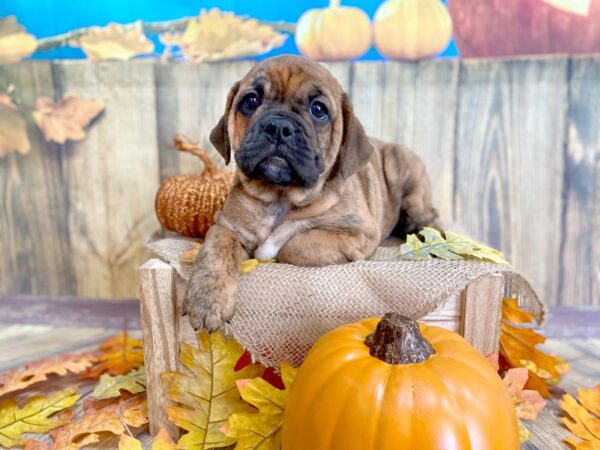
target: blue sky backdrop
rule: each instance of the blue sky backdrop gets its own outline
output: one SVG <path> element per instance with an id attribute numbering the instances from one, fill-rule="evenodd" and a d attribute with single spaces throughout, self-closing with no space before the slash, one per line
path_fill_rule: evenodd
<path id="1" fill-rule="evenodd" d="M 321 8 L 329 4 L 327 0 L 294 1 L 290 0 L 202 0 L 196 1 L 180 0 L 33 0 L 0 0 L 0 17 L 15 15 L 19 23 L 23 24 L 29 32 L 39 38 L 51 36 L 82 27 L 97 25 L 103 26 L 110 22 L 129 23 L 139 19 L 145 21 L 161 21 L 196 15 L 201 8 L 210 8 L 215 7 L 241 15 L 247 15 L 264 20 L 283 20 L 289 22 L 296 22 L 303 12 L 310 8 Z M 79 49 L 65 48 L 37 54 L 33 58 L 83 58 L 84 54 Z M 364 0 L 342 0 L 342 5 L 361 7 L 372 19 L 381 2 Z M 270 56 L 283 53 L 299 53 L 292 38 L 288 38 L 286 44 L 265 56 Z M 457 56 L 457 51 L 453 41 L 441 56 Z M 360 59 L 382 59 L 375 49 L 372 49 Z M 157 39 L 153 38 L 159 53 L 162 49 Z"/>

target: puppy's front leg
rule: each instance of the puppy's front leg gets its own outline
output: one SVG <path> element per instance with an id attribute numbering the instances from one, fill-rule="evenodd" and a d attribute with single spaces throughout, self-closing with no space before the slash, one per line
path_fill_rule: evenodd
<path id="1" fill-rule="evenodd" d="M 225 321 L 230 320 L 234 312 L 235 306 L 234 298 L 240 266 L 247 255 L 236 235 L 228 229 L 220 225 L 216 224 L 210 228 L 193 268 L 191 277 L 188 282 L 184 298 L 183 313 L 189 315 L 190 323 L 195 330 L 204 329 L 212 331 L 221 327 Z"/>

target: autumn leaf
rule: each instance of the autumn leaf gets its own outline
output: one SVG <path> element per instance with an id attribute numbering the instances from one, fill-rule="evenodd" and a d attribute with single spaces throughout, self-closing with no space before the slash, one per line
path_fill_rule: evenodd
<path id="1" fill-rule="evenodd" d="M 122 434 L 120 438 L 118 446 L 118 450 L 143 450 L 141 442 L 133 437 L 126 434 Z"/>
<path id="2" fill-rule="evenodd" d="M 261 378 L 257 378 L 249 380 L 238 380 L 236 384 L 242 398 L 259 411 L 252 413 L 234 413 L 223 428 L 225 434 L 237 441 L 235 450 L 281 450 L 281 430 L 283 415 L 291 385 L 298 371 L 286 363 L 282 363 L 281 372 L 285 390 L 280 390 Z"/>
<path id="3" fill-rule="evenodd" d="M 259 24 L 256 20 L 240 17 L 230 12 L 223 12 L 215 7 L 209 11 L 201 10 L 198 18 L 188 21 L 185 31 L 181 33 L 165 33 L 160 36 L 160 40 L 166 46 L 166 50 L 169 54 L 171 47 L 180 47 L 183 57 L 196 62 L 205 61 L 216 61 L 263 54 L 284 44 L 287 36 L 274 30 L 271 26 Z"/>
<path id="4" fill-rule="evenodd" d="M 227 436 L 221 431 L 221 427 L 234 412 L 247 412 L 251 409 L 239 396 L 236 386 L 236 380 L 257 376 L 262 372 L 259 366 L 251 365 L 237 372 L 233 370 L 244 349 L 233 339 L 226 339 L 221 332 L 210 333 L 202 332 L 197 334 L 198 348 L 183 342 L 179 359 L 189 372 L 164 372 L 161 378 L 167 397 L 182 406 L 168 406 L 166 409 L 169 419 L 178 426 L 187 431 L 178 441 L 178 448 L 191 448 L 206 449 L 226 446 L 234 443 L 234 439 Z"/>
<path id="5" fill-rule="evenodd" d="M 529 370 L 529 376 L 526 387 L 539 392 L 544 397 L 550 397 L 549 384 L 557 384 L 563 374 L 569 370 L 569 366 L 564 359 L 545 353 L 536 346 L 545 342 L 545 338 L 533 329 L 533 316 L 519 308 L 517 299 L 504 298 L 502 308 L 502 317 L 500 339 L 500 355 L 509 368 L 524 367 Z"/>
<path id="6" fill-rule="evenodd" d="M 275 259 L 247 259 L 242 262 L 240 270 L 240 274 L 245 274 L 253 272 L 257 268 L 259 264 L 264 264 L 275 263 L 278 261 Z"/>
<path id="7" fill-rule="evenodd" d="M 154 44 L 144 35 L 141 22 L 139 21 L 131 25 L 125 26 L 115 23 L 111 23 L 104 27 L 90 27 L 89 31 L 82 37 L 79 40 L 70 42 L 71 46 L 80 47 L 84 52 L 89 60 L 94 62 L 108 59 L 125 61 L 133 58 L 138 55 L 153 53 L 154 48 Z"/>
<path id="8" fill-rule="evenodd" d="M 455 260 L 473 258 L 495 263 L 500 264 L 509 264 L 503 257 L 501 252 L 495 249 L 488 247 L 460 234 L 449 231 L 445 231 L 443 236 L 438 230 L 429 227 L 425 227 L 417 234 L 411 234 L 407 236 L 405 243 L 400 246 L 400 253 L 403 258 L 409 260 L 419 260 L 430 259 L 434 257 L 446 260 Z"/>
<path id="9" fill-rule="evenodd" d="M 18 24 L 14 16 L 10 16 L 5 18 L 0 18 L 0 64 L 17 62 L 26 57 L 30 56 L 37 49 L 37 42 L 34 36 L 26 33 L 24 27 Z"/>
<path id="10" fill-rule="evenodd" d="M 84 416 L 78 421 L 71 421 L 66 425 L 51 432 L 54 441 L 53 448 L 63 450 L 75 450 L 101 441 L 99 433 L 109 433 L 120 435 L 126 432 L 125 425 L 133 427 L 140 427 L 146 424 L 148 420 L 147 413 L 147 404 L 145 394 L 141 394 L 104 405 L 99 408 L 95 408 L 93 403 L 85 409 Z"/>
<path id="11" fill-rule="evenodd" d="M 577 450 L 593 450 L 600 449 L 600 384 L 591 389 L 577 389 L 578 401 L 568 393 L 564 396 L 560 404 L 567 416 L 562 418 L 562 423 L 570 430 L 573 435 L 565 440 L 570 446 Z"/>
<path id="12" fill-rule="evenodd" d="M 29 152 L 30 148 L 30 142 L 27 133 L 27 126 L 26 122 L 19 112 L 9 96 L 5 94 L 0 94 L 0 157 L 5 156 L 8 152 L 15 151 L 23 154 Z"/>
<path id="13" fill-rule="evenodd" d="M 121 394 L 121 390 L 124 390 L 134 394 L 146 391 L 145 390 L 146 381 L 143 365 L 125 375 L 118 375 L 112 376 L 108 374 L 101 375 L 99 382 L 94 389 L 93 394 L 97 399 L 103 399 L 115 397 L 119 397 Z"/>
<path id="14" fill-rule="evenodd" d="M 529 375 L 528 370 L 524 368 L 513 368 L 508 370 L 503 378 L 503 382 L 516 407 L 518 417 L 522 419 L 531 420 L 536 420 L 541 410 L 545 407 L 546 402 L 537 391 L 529 390 L 524 389 L 526 383 Z"/>
<path id="15" fill-rule="evenodd" d="M 96 359 L 92 352 L 80 354 L 67 354 L 56 357 L 48 357 L 28 364 L 25 368 L 21 369 L 16 368 L 9 371 L 0 376 L 0 396 L 23 389 L 36 383 L 47 380 L 49 375 L 56 375 L 63 376 L 69 373 L 76 374 L 80 373 L 89 368 Z"/>
<path id="16" fill-rule="evenodd" d="M 36 101 L 35 110 L 31 113 L 35 122 L 41 130 L 46 140 L 63 144 L 68 140 L 72 140 L 76 141 L 84 139 L 86 136 L 84 129 L 104 108 L 104 103 L 100 100 L 93 99 L 89 100 L 82 98 L 72 94 L 65 94 L 60 102 L 56 103 L 49 97 L 39 97 Z"/>
<path id="17" fill-rule="evenodd" d="M 155 437 L 152 443 L 151 450 L 176 450 L 177 447 L 167 432 L 162 428 L 161 428 Z M 142 445 L 140 441 L 132 437 L 127 434 L 122 434 L 119 443 L 119 450 L 142 450 Z"/>
<path id="18" fill-rule="evenodd" d="M 202 246 L 202 243 L 193 241 L 189 243 L 192 245 L 191 249 L 184 251 L 179 254 L 179 261 L 183 263 L 194 263 Z"/>
<path id="19" fill-rule="evenodd" d="M 100 351 L 95 365 L 82 375 L 83 378 L 96 378 L 105 373 L 112 375 L 119 375 L 126 374 L 133 370 L 138 368 L 144 364 L 143 349 L 143 345 L 141 341 L 131 338 L 126 332 L 121 332 L 115 336 L 101 343 L 99 347 Z"/>
<path id="20" fill-rule="evenodd" d="M 50 417 L 50 416 L 71 406 L 81 397 L 76 392 L 76 388 L 72 387 L 47 397 L 39 396 L 29 398 L 21 410 L 19 408 L 16 400 L 12 398 L 7 398 L 0 400 L 0 446 L 9 448 L 17 446 L 22 446 L 26 443 L 22 438 L 23 433 L 45 433 L 64 424 L 65 420 Z"/>

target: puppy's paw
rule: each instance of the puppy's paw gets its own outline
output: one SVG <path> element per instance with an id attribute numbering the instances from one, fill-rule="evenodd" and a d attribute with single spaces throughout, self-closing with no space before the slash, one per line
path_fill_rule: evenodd
<path id="1" fill-rule="evenodd" d="M 183 314 L 188 316 L 192 327 L 195 331 L 206 330 L 210 332 L 214 331 L 220 328 L 232 318 L 235 309 L 234 296 L 234 284 L 229 280 L 218 277 L 196 273 L 192 277 L 189 281 L 184 297 L 183 308 Z"/>

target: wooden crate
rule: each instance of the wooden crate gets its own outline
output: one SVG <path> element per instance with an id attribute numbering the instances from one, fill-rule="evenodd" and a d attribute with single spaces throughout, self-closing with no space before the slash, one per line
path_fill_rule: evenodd
<path id="1" fill-rule="evenodd" d="M 180 312 L 183 296 L 184 282 L 176 273 L 173 267 L 159 259 L 151 259 L 138 269 L 141 313 L 150 426 L 150 430 L 153 435 L 162 427 L 173 433 L 177 432 L 173 424 L 167 420 L 164 406 L 169 404 L 160 381 L 160 373 L 170 370 L 180 370 L 179 357 L 180 342 L 192 342 L 196 339 L 187 318 L 181 316 Z M 498 274 L 481 277 L 470 282 L 462 292 L 451 297 L 440 307 L 422 319 L 426 323 L 438 326 L 460 333 L 482 354 L 488 355 L 498 350 L 499 328 L 501 313 L 501 300 L 505 289 L 503 276 Z"/>

